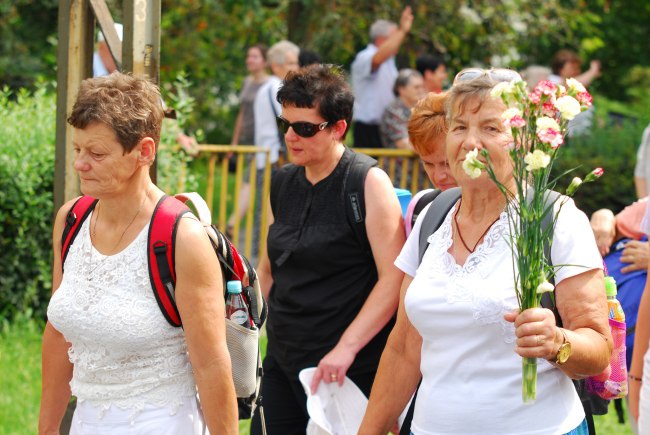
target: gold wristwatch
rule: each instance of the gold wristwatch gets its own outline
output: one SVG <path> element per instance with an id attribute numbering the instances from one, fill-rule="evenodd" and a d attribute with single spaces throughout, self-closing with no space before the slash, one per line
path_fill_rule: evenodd
<path id="1" fill-rule="evenodd" d="M 550 361 L 558 365 L 564 364 L 569 358 L 571 354 L 571 344 L 568 340 L 563 328 L 559 328 L 562 334 L 563 338 L 563 342 L 560 346 L 554 359 Z"/>

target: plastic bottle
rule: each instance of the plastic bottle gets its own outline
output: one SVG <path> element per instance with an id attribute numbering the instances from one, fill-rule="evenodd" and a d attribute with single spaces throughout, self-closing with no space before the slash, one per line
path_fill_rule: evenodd
<path id="1" fill-rule="evenodd" d="M 616 321 L 621 322 L 625 322 L 625 315 L 622 307 L 616 297 L 617 295 L 617 287 L 616 282 L 612 276 L 606 276 L 605 279 L 605 287 L 607 296 L 607 300 L 609 313 L 609 318 Z"/>
<path id="2" fill-rule="evenodd" d="M 249 318 L 249 313 L 245 302 L 242 295 L 242 287 L 240 281 L 227 281 L 227 289 L 228 297 L 226 303 L 226 317 L 235 323 L 246 328 L 250 328 L 251 326 Z"/>
<path id="3" fill-rule="evenodd" d="M 617 287 L 614 279 L 609 276 L 605 278 L 605 285 L 609 315 L 609 322 L 613 340 L 613 349 L 609 365 L 605 371 L 601 374 L 587 379 L 587 386 L 589 391 L 606 399 L 611 399 L 623 397 L 627 394 L 626 346 L 625 344 L 626 334 L 625 315 L 622 307 L 616 297 L 617 293 Z"/>

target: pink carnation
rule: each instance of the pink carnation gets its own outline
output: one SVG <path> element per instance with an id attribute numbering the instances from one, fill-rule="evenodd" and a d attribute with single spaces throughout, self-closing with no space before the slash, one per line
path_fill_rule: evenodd
<path id="1" fill-rule="evenodd" d="M 603 168 L 599 167 L 595 169 L 591 172 L 597 177 L 601 177 L 604 173 L 604 172 Z"/>
<path id="2" fill-rule="evenodd" d="M 576 98 L 582 106 L 587 107 L 591 107 L 593 99 L 591 95 L 587 92 L 581 92 L 576 95 Z"/>
<path id="3" fill-rule="evenodd" d="M 549 117 L 555 117 L 556 113 L 556 109 L 554 103 L 551 101 L 546 101 L 542 106 L 542 114 Z"/>
<path id="4" fill-rule="evenodd" d="M 555 96 L 555 94 L 557 90 L 557 85 L 552 82 L 548 80 L 543 80 L 538 83 L 534 90 L 535 92 L 539 92 L 541 94 L 549 96 Z"/>
<path id="5" fill-rule="evenodd" d="M 558 148 L 559 146 L 563 144 L 563 137 L 561 133 L 554 129 L 550 128 L 548 129 L 542 130 L 537 133 L 537 135 L 541 142 L 548 144 L 554 149 Z"/>
<path id="6" fill-rule="evenodd" d="M 512 118 L 504 120 L 504 126 L 506 127 L 517 128 L 521 128 L 525 126 L 526 122 L 521 116 L 517 115 L 516 115 L 512 117 Z"/>
<path id="7" fill-rule="evenodd" d="M 537 89 L 534 91 L 529 93 L 529 99 L 533 104 L 537 105 L 541 103 L 541 93 L 537 91 Z"/>

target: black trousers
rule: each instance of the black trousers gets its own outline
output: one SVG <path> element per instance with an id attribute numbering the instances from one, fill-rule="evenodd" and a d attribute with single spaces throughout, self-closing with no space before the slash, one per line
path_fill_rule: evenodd
<path id="1" fill-rule="evenodd" d="M 309 417 L 306 407 L 307 396 L 297 376 L 289 376 L 271 356 L 267 356 L 263 363 L 264 376 L 262 380 L 261 394 L 267 433 L 269 435 L 305 435 Z M 367 397 L 369 396 L 375 372 L 358 375 L 347 374 Z M 261 422 L 258 408 L 251 422 L 251 435 L 262 435 Z"/>
<path id="2" fill-rule="evenodd" d="M 382 148 L 379 126 L 378 124 L 368 124 L 358 121 L 354 121 L 353 125 L 354 127 L 353 133 L 354 147 L 361 148 Z"/>

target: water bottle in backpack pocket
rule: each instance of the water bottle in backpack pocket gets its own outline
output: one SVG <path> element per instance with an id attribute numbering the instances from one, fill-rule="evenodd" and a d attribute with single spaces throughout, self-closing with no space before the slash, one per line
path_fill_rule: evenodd
<path id="1" fill-rule="evenodd" d="M 627 395 L 626 339 L 626 328 L 624 311 L 616 297 L 617 291 L 616 283 L 613 277 L 605 277 L 605 282 L 609 315 L 609 323 L 611 332 L 613 339 L 613 348 L 610 363 L 606 369 L 599 375 L 587 378 L 586 383 L 589 392 L 605 399 L 609 400 L 623 397 Z"/>

